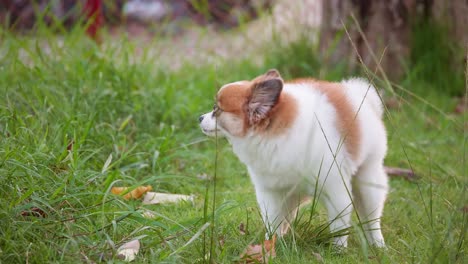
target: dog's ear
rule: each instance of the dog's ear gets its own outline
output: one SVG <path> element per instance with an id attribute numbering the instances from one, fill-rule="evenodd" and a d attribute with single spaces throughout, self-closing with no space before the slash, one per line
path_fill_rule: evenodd
<path id="1" fill-rule="evenodd" d="M 264 75 L 267 77 L 276 78 L 281 78 L 281 76 L 278 70 L 274 69 L 272 69 L 268 70 Z"/>
<path id="2" fill-rule="evenodd" d="M 252 80 L 252 82 L 257 83 L 267 80 L 276 78 L 281 79 L 283 79 L 282 78 L 278 70 L 274 69 L 270 69 L 270 70 L 263 74 L 258 76 Z"/>
<path id="3" fill-rule="evenodd" d="M 271 109 L 275 106 L 279 99 L 279 97 L 283 87 L 283 80 L 280 78 L 273 78 L 269 79 L 255 83 L 252 89 L 252 93 L 250 99 L 248 103 L 248 110 L 249 120 L 250 124 L 256 124 L 265 118 Z"/>

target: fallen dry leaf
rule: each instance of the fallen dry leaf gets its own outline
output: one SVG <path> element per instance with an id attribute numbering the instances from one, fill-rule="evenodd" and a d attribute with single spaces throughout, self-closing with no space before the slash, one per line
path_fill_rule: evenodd
<path id="1" fill-rule="evenodd" d="M 315 258 L 318 263 L 323 263 L 324 261 L 323 262 L 323 258 L 319 253 L 313 252 L 312 253 L 313 257 Z"/>
<path id="2" fill-rule="evenodd" d="M 193 195 L 172 194 L 164 193 L 149 192 L 144 196 L 143 203 L 144 204 L 154 204 L 171 203 L 175 203 L 183 201 L 189 201 L 193 203 L 194 199 Z"/>
<path id="3" fill-rule="evenodd" d="M 468 101 L 465 100 L 465 98 L 459 98 L 458 101 L 459 101 L 454 110 L 454 113 L 457 114 L 461 114 L 465 113 L 468 109 Z"/>
<path id="4" fill-rule="evenodd" d="M 225 243 L 225 237 L 223 236 L 219 236 L 218 239 L 219 245 L 220 247 L 224 247 Z"/>
<path id="5" fill-rule="evenodd" d="M 464 213 L 468 213 L 468 205 L 466 205 L 460 210 Z"/>
<path id="6" fill-rule="evenodd" d="M 408 180 L 417 180 L 418 178 L 418 177 L 411 169 L 407 169 L 395 167 L 391 167 L 385 166 L 384 169 L 386 174 L 387 174 L 390 176 L 401 176 L 407 179 Z"/>
<path id="7" fill-rule="evenodd" d="M 66 147 L 67 151 L 73 151 L 73 147 L 75 142 L 74 142 L 73 138 L 72 141 L 71 139 L 67 145 L 67 149 Z"/>
<path id="8" fill-rule="evenodd" d="M 157 217 L 152 211 L 146 210 L 144 209 L 141 214 L 144 218 L 153 219 Z"/>
<path id="9" fill-rule="evenodd" d="M 241 254 L 241 259 L 247 263 L 266 263 L 271 259 L 275 257 L 276 257 L 275 245 L 276 243 L 276 235 L 274 235 L 272 240 L 265 240 L 263 244 L 264 245 L 259 244 L 255 245 L 249 245 L 245 251 Z"/>
<path id="10" fill-rule="evenodd" d="M 197 178 L 201 180 L 209 180 L 212 178 L 205 173 L 203 173 L 198 175 L 197 174 Z"/>
<path id="11" fill-rule="evenodd" d="M 110 154 L 105 162 L 101 171 L 101 173 L 103 173 L 104 174 L 108 169 L 112 161 L 113 156 L 111 155 L 113 154 Z"/>
<path id="12" fill-rule="evenodd" d="M 140 243 L 139 240 L 133 240 L 124 244 L 120 247 L 118 248 L 117 253 L 119 259 L 122 259 L 129 262 L 134 260 L 139 251 L 140 247 Z"/>
<path id="13" fill-rule="evenodd" d="M 385 102 L 385 106 L 389 109 L 399 109 L 401 107 L 402 103 L 403 102 L 396 97 L 392 96 L 393 97 L 386 98 Z"/>
<path id="14" fill-rule="evenodd" d="M 239 226 L 239 231 L 241 235 L 246 235 L 247 231 L 246 231 L 244 223 L 241 222 Z"/>
<path id="15" fill-rule="evenodd" d="M 41 209 L 37 207 L 33 207 L 28 210 L 23 211 L 19 214 L 21 214 L 21 216 L 26 216 L 43 217 L 43 218 L 47 217 L 47 213 L 45 212 Z"/>
<path id="16" fill-rule="evenodd" d="M 126 187 L 112 187 L 111 191 L 113 194 L 120 195 L 124 193 L 126 193 L 124 196 L 123 197 L 128 200 L 131 199 L 137 199 L 141 198 L 144 194 L 152 190 L 152 186 L 148 185 L 149 186 L 140 186 L 127 193 L 126 192 L 130 188 Z"/>

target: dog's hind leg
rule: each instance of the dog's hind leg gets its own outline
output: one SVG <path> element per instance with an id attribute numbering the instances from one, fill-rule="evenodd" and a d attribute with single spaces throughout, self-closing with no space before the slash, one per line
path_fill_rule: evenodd
<path id="1" fill-rule="evenodd" d="M 384 239 L 381 230 L 380 222 L 388 189 L 388 183 L 387 176 L 384 171 L 383 165 L 381 161 L 377 161 L 373 162 L 367 162 L 361 166 L 355 176 L 353 184 L 353 189 L 354 203 L 367 238 L 370 244 L 380 247 L 385 247 Z"/>
<path id="2" fill-rule="evenodd" d="M 332 233 L 336 232 L 333 242 L 336 246 L 347 247 L 347 240 L 349 231 L 345 230 L 350 227 L 351 214 L 353 209 L 351 195 L 351 186 L 349 177 L 342 177 L 339 175 L 330 175 L 330 178 L 325 183 L 324 187 L 325 193 L 325 197 L 321 197 L 321 199 L 324 203 L 327 209 L 330 223 L 330 230 Z"/>

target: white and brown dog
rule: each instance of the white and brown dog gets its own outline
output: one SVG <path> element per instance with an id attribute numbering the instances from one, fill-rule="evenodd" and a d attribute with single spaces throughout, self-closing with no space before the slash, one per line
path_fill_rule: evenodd
<path id="1" fill-rule="evenodd" d="M 387 176 L 384 171 L 383 162 L 387 148 L 386 132 L 382 119 L 383 110 L 380 99 L 374 87 L 363 79 L 351 79 L 336 83 L 307 79 L 300 79 L 284 82 L 277 70 L 271 70 L 266 73 L 250 81 L 240 81 L 224 85 L 217 94 L 217 101 L 212 111 L 203 115 L 199 118 L 201 129 L 209 136 L 225 136 L 231 144 L 236 155 L 247 167 L 256 191 L 256 195 L 263 219 L 269 230 L 274 229 L 279 235 L 283 235 L 296 213 L 297 206 L 307 196 L 313 196 L 316 191 L 327 208 L 331 231 L 337 231 L 350 227 L 352 208 L 356 209 L 368 240 L 373 245 L 384 247 L 384 240 L 380 228 L 380 221 L 388 189 Z M 334 238 L 334 245 L 347 247 L 347 235 Z"/>

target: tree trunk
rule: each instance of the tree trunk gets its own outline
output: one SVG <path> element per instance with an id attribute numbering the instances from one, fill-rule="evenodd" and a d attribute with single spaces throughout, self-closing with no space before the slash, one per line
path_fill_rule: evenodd
<path id="1" fill-rule="evenodd" d="M 349 1 L 332 0 L 328 1 L 323 1 L 323 12 L 322 31 L 320 43 L 320 48 L 323 54 L 330 54 L 324 58 L 330 63 L 335 64 L 345 60 L 354 69 L 357 65 L 361 58 L 366 66 L 372 71 L 376 71 L 377 62 L 380 61 L 380 64 L 390 79 L 396 79 L 402 76 L 403 72 L 403 68 L 399 66 L 400 62 L 409 55 L 409 37 L 411 26 L 409 22 L 409 18 L 415 11 L 415 0 L 359 0 Z M 354 16 L 358 24 L 351 18 Z M 345 33 L 345 28 L 348 32 L 349 36 Z M 367 39 L 369 46 L 367 46 L 365 39 Z M 362 35 L 359 31 L 360 27 L 362 31 Z"/>
<path id="2" fill-rule="evenodd" d="M 358 40 L 357 30 L 355 25 L 349 22 L 352 14 L 357 14 L 358 12 L 357 6 L 351 3 L 351 1 L 329 0 L 322 0 L 323 9 L 322 16 L 320 42 L 320 48 L 325 64 L 334 64 L 346 61 L 350 66 L 354 66 L 355 62 L 355 53 L 353 50 L 352 43 L 356 43 Z M 349 37 L 346 35 L 343 24 L 346 25 L 346 28 L 349 34 Z"/>
<path id="3" fill-rule="evenodd" d="M 468 46 L 468 31 L 466 27 L 468 23 L 468 0 L 354 0 L 350 1 L 332 0 L 321 0 L 323 4 L 323 16 L 321 32 L 320 48 L 326 62 L 333 64 L 345 61 L 353 68 L 357 66 L 360 56 L 366 66 L 375 72 L 376 60 L 372 55 L 372 51 L 379 61 L 382 56 L 381 66 L 390 79 L 398 79 L 404 73 L 401 61 L 408 58 L 410 51 L 410 37 L 413 20 L 417 16 L 424 16 L 428 19 L 432 19 L 448 28 L 450 35 L 457 44 L 466 50 Z M 358 32 L 358 26 L 350 16 L 354 15 L 362 30 L 363 36 Z M 464 53 L 456 63 L 464 66 Z M 369 47 L 365 44 L 364 37 L 368 40 Z M 345 26 L 349 33 L 348 37 L 345 32 Z"/>
<path id="4" fill-rule="evenodd" d="M 438 23 L 442 23 L 442 25 L 447 26 L 450 34 L 458 44 L 461 47 L 465 49 L 465 53 L 461 54 L 460 58 L 457 59 L 456 63 L 463 67 L 465 63 L 466 58 L 465 57 L 468 50 L 468 31 L 467 27 L 468 23 L 468 0 L 452 0 L 448 1 L 444 0 L 432 0 L 431 13 L 434 18 Z"/>

